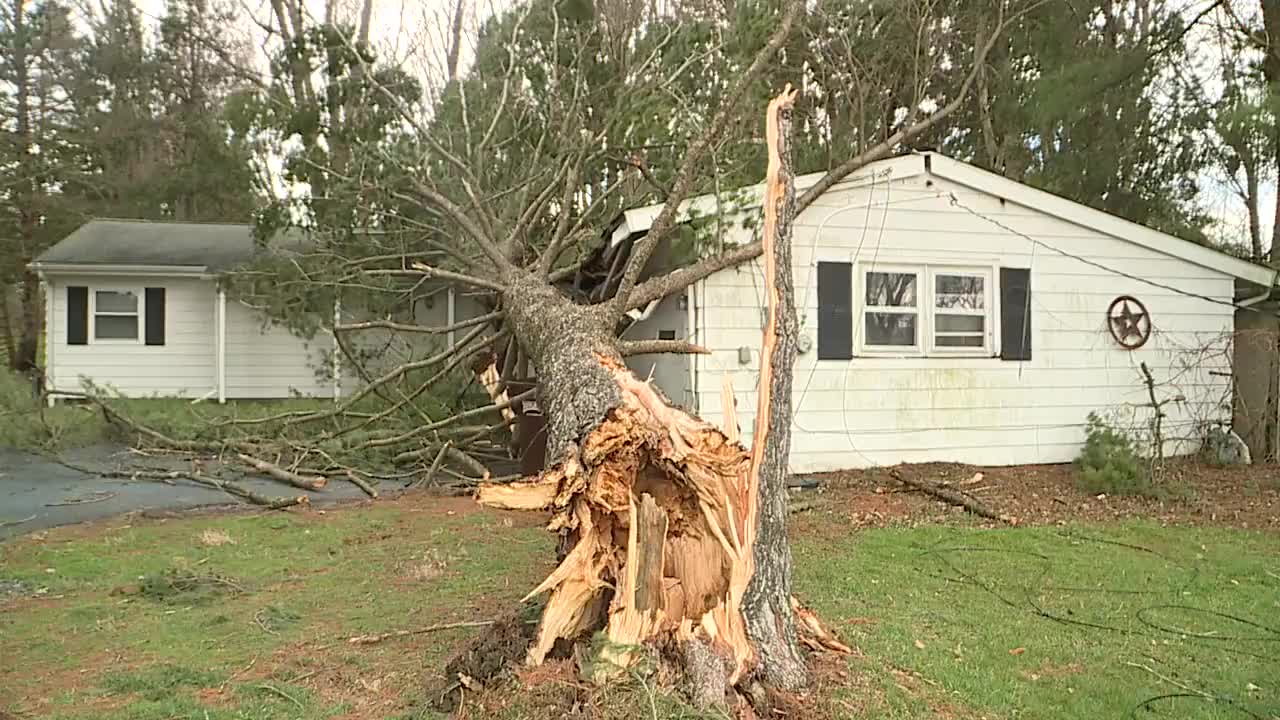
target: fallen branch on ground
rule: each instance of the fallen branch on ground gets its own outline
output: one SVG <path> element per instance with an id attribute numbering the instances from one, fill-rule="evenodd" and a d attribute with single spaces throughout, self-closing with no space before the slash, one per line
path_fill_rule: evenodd
<path id="1" fill-rule="evenodd" d="M 267 509 L 279 509 L 310 503 L 306 496 L 272 498 L 258 494 L 236 483 L 215 478 L 198 472 L 153 470 L 149 469 L 117 470 L 97 470 L 80 466 L 58 459 L 59 464 L 87 475 L 108 478 L 137 481 L 142 480 L 161 482 L 172 485 L 178 480 L 187 480 L 196 484 L 217 489 Z"/>
<path id="2" fill-rule="evenodd" d="M 46 503 L 45 507 L 57 507 L 93 504 L 109 500 L 117 496 L 117 493 L 108 491 L 99 491 L 94 493 L 88 498 L 76 498 L 62 502 L 52 503 Z"/>
<path id="3" fill-rule="evenodd" d="M 495 621 L 490 620 L 486 621 L 469 621 L 441 624 L 410 630 L 402 630 L 370 635 L 353 636 L 347 640 L 351 644 L 375 644 L 390 639 L 417 635 L 452 629 L 483 627 L 493 625 Z"/>
<path id="4" fill-rule="evenodd" d="M 351 482 L 372 498 L 376 499 L 380 496 L 375 488 L 365 480 L 354 470 L 346 470 L 345 477 Z"/>
<path id="5" fill-rule="evenodd" d="M 908 478 L 895 468 L 889 470 L 889 474 L 898 481 L 911 488 L 953 505 L 961 507 L 971 513 L 989 519 L 1001 521 L 1011 525 L 1019 524 L 1017 518 L 996 512 L 968 495 L 942 487 L 926 481 Z"/>
<path id="6" fill-rule="evenodd" d="M 276 510 L 299 505 L 310 504 L 307 496 L 286 497 L 272 498 L 258 494 L 240 485 L 197 473 L 183 473 L 182 477 L 198 484 L 216 488 L 270 510 Z"/>
<path id="7" fill-rule="evenodd" d="M 303 476 L 280 467 L 276 464 L 259 459 L 240 452 L 237 457 L 255 470 L 273 479 L 298 488 L 315 491 L 324 489 L 327 483 L 327 479 L 320 476 Z"/>
<path id="8" fill-rule="evenodd" d="M 189 452 L 210 452 L 217 453 L 226 449 L 247 450 L 252 446 L 247 443 L 229 440 L 223 441 L 209 441 L 177 440 L 132 419 L 111 406 L 100 397 L 94 394 L 64 391 L 59 391 L 57 396 L 86 400 L 97 406 L 101 411 L 108 422 L 123 425 L 135 434 L 149 439 L 168 449 Z"/>

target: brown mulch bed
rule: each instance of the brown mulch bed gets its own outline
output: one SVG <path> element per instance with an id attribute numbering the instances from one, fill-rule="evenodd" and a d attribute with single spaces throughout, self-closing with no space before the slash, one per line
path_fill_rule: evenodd
<path id="1" fill-rule="evenodd" d="M 1204 524 L 1280 531 L 1280 464 L 1224 468 L 1211 467 L 1185 459 L 1169 463 L 1164 481 L 1168 496 L 1162 499 L 1085 494 L 1078 486 L 1075 467 L 1071 464 L 988 467 L 943 463 L 928 463 L 896 466 L 896 472 L 968 493 L 992 510 L 1016 518 L 1019 524 L 1048 524 L 1072 521 L 1102 521 L 1139 517 L 1170 523 Z M 965 511 L 906 487 L 891 475 L 889 467 L 821 474 L 816 508 L 847 515 L 853 526 L 865 526 L 946 521 L 966 515 Z M 974 483 L 975 474 L 982 473 L 981 479 Z M 1000 524 L 982 519 L 983 524 Z M 808 495 L 802 491 L 797 499 Z"/>

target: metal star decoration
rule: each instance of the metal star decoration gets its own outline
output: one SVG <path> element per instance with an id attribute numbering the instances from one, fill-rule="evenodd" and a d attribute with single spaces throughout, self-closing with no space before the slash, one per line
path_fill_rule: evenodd
<path id="1" fill-rule="evenodd" d="M 1148 340 L 1151 328 L 1150 315 L 1140 301 L 1130 296 L 1121 296 L 1114 299 L 1108 310 L 1109 329 L 1112 335 L 1121 346 L 1131 350 L 1141 347 Z"/>

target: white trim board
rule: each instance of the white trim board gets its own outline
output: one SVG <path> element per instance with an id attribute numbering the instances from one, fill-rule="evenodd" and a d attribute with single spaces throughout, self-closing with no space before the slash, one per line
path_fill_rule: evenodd
<path id="1" fill-rule="evenodd" d="M 32 263 L 28 266 L 39 273 L 62 276 L 108 276 L 189 277 L 206 278 L 213 276 L 205 266 L 122 265 L 104 265 L 57 263 Z"/>

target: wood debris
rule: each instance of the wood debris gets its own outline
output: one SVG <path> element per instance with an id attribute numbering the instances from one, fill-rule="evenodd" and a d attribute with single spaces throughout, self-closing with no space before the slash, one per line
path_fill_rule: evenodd
<path id="1" fill-rule="evenodd" d="M 888 472 L 894 479 L 911 488 L 953 505 L 960 507 L 971 513 L 985 518 L 1002 522 L 1012 525 L 1017 525 L 1019 521 L 1015 517 L 997 512 L 970 495 L 961 491 L 952 490 L 937 484 L 914 478 L 909 478 L 896 468 L 892 468 Z"/>

